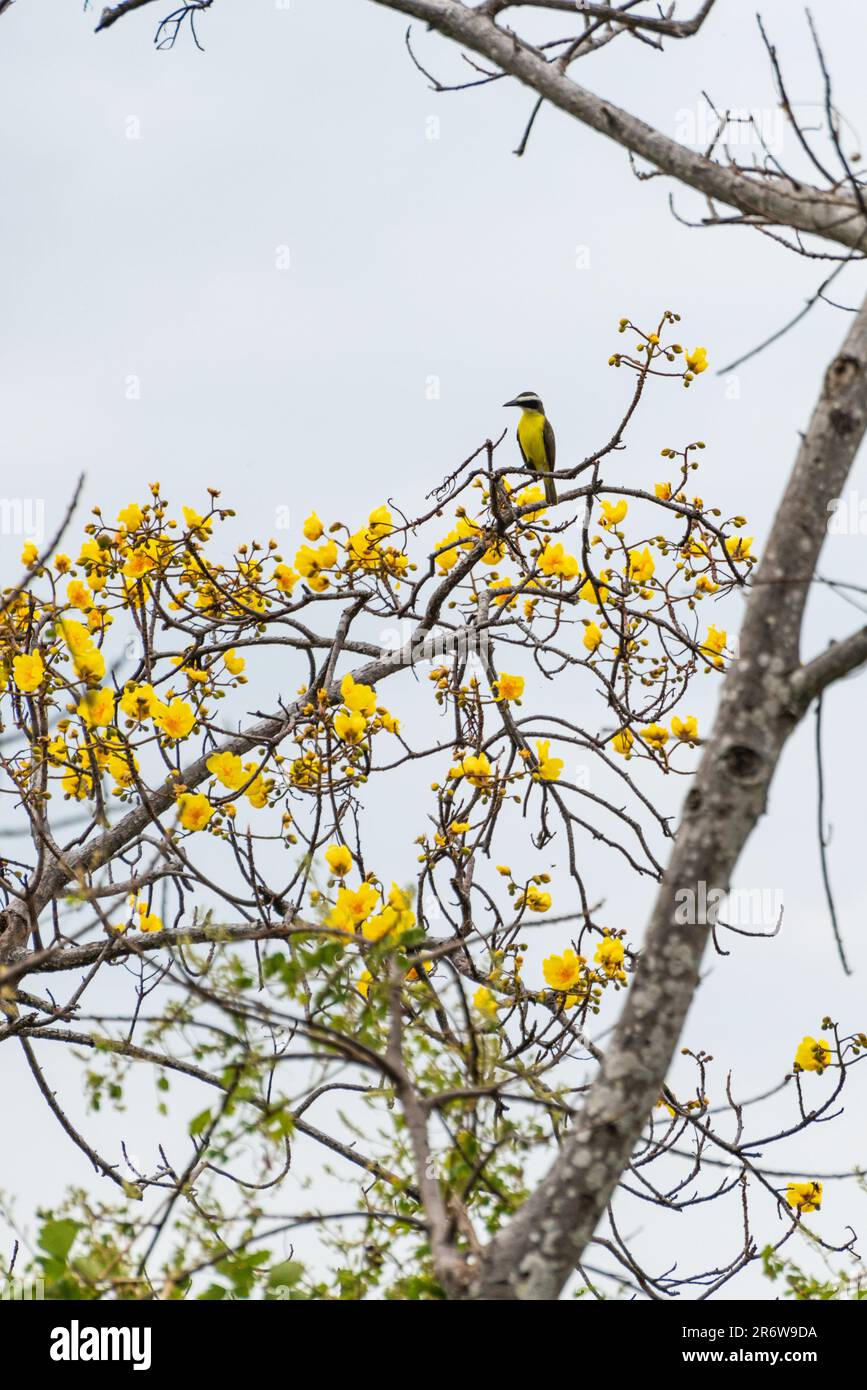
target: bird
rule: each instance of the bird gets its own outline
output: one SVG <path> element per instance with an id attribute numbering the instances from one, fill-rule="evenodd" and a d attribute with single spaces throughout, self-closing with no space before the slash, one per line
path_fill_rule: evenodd
<path id="1" fill-rule="evenodd" d="M 537 472 L 547 475 L 544 480 L 546 500 L 549 505 L 555 505 L 557 501 L 556 486 L 550 474 L 555 468 L 556 443 L 553 429 L 545 414 L 543 403 L 537 392 L 528 390 L 522 392 L 513 399 L 504 403 L 504 407 L 518 407 L 522 410 L 517 429 L 517 438 L 521 455 L 525 464 Z"/>

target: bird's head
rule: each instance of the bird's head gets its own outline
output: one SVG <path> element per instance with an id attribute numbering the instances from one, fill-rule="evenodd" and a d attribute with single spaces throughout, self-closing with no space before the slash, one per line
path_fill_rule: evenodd
<path id="1" fill-rule="evenodd" d="M 544 414 L 544 407 L 541 399 L 537 393 L 529 390 L 522 392 L 513 399 L 504 403 L 504 407 L 518 407 L 525 411 L 529 411 Z"/>

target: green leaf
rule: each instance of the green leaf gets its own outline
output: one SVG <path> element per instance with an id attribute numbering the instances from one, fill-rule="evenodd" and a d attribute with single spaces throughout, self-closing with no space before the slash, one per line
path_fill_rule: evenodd
<path id="1" fill-rule="evenodd" d="M 272 1267 L 268 1274 L 267 1285 L 270 1288 L 284 1287 L 293 1288 L 304 1275 L 304 1266 L 297 1261 L 287 1260 Z"/>
<path id="2" fill-rule="evenodd" d="M 78 1232 L 82 1228 L 81 1224 L 70 1219 L 61 1219 L 47 1222 L 42 1228 L 39 1235 L 38 1244 L 44 1250 L 61 1261 L 65 1261 Z"/>

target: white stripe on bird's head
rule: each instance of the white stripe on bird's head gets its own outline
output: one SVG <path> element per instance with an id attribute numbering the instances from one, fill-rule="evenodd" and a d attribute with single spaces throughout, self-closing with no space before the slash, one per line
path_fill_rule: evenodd
<path id="1" fill-rule="evenodd" d="M 522 392 L 512 400 L 504 403 L 504 407 L 519 407 L 525 410 L 544 414 L 544 407 L 541 399 L 538 393 L 529 390 Z"/>

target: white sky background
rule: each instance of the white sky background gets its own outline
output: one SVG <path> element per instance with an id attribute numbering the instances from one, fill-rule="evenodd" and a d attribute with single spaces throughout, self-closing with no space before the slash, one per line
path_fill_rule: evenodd
<path id="1" fill-rule="evenodd" d="M 172 501 L 202 507 L 206 485 L 220 486 L 245 535 L 275 535 L 281 507 L 292 510 L 287 554 L 309 509 L 356 524 L 387 497 L 415 515 L 430 488 L 485 439 L 515 421 L 499 404 L 527 386 L 541 392 L 557 431 L 559 459 L 575 463 L 610 437 L 631 383 L 606 365 L 621 313 L 646 324 L 668 306 L 683 314 L 683 340 L 707 345 L 714 368 L 750 347 L 796 312 L 825 270 L 744 229 L 691 231 L 673 221 L 666 202 L 671 188 L 681 213 L 701 217 L 703 201 L 664 181 L 636 182 L 624 152 L 555 111 L 543 110 L 523 160 L 512 156 L 535 98 L 513 84 L 436 97 L 407 59 L 402 18 L 360 0 L 294 0 L 283 10 L 269 0 L 221 0 L 199 23 L 205 54 L 184 37 L 170 54 L 151 49 L 158 5 L 95 37 L 93 16 L 67 0 L 20 1 L 0 19 L 0 323 L 0 431 L 5 495 L 44 498 L 50 533 L 81 468 L 87 471 L 86 501 L 112 514 L 159 477 Z M 775 1084 L 789 1067 L 796 1043 L 829 1012 L 848 1030 L 866 1028 L 863 845 L 864 679 L 836 687 L 825 700 L 831 867 L 854 977 L 843 980 L 821 891 L 816 840 L 812 715 L 791 742 L 773 787 L 770 810 L 740 863 L 735 886 L 783 892 L 783 932 L 772 944 L 735 939 L 730 959 L 711 959 L 683 1041 L 716 1055 L 710 1091 L 720 1097 L 727 1068 L 741 1097 Z M 826 365 L 849 320 L 823 305 L 781 343 L 725 380 L 709 371 L 686 393 L 675 383 L 654 389 L 606 479 L 644 486 L 665 475 L 659 448 L 702 437 L 701 495 L 747 514 L 759 549 Z M 722 0 L 700 37 L 658 53 L 625 38 L 580 65 L 579 80 L 672 134 L 706 89 L 719 107 L 749 107 L 775 120 L 772 80 L 749 5 Z M 0 1156 L 0 1188 L 16 1192 L 22 1214 L 89 1175 L 16 1065 L 2 1078 L 8 1101 L 26 1109 L 29 1144 Z M 841 0 L 817 13 L 840 105 L 857 133 L 866 128 L 863 6 Z M 865 1160 L 864 1081 L 854 1073 L 845 1116 L 788 1144 L 786 1161 L 809 1171 L 840 1171 Z M 761 9 L 797 103 L 818 102 L 823 91 L 802 13 L 790 0 L 768 0 Z M 677 1259 L 731 1258 L 733 1211 L 707 1207 L 677 1218 Z M 409 873 L 419 819 L 405 818 L 374 804 L 368 839 L 381 854 L 384 879 Z M 604 873 L 607 920 L 639 939 L 651 892 L 610 866 Z M 830 1184 L 815 1229 L 835 1243 L 867 1217 L 851 1183 Z M 813 603 L 806 638 L 809 653 L 858 624 L 858 612 L 824 596 Z M 645 1207 L 629 1216 L 647 1263 L 661 1269 L 673 1258 L 672 1231 Z M 865 538 L 857 533 L 830 541 L 821 570 L 835 578 L 864 579 Z M 468 75 L 456 52 L 415 26 L 416 52 L 444 78 Z M 122 1132 L 140 1152 L 152 1134 L 150 1112 L 125 1116 Z M 102 1149 L 118 1145 L 118 1121 L 106 1116 L 85 1123 Z M 21 537 L 0 536 L 5 583 L 17 576 Z M 836 282 L 833 297 L 855 304 L 864 277 L 856 268 Z M 76 1072 L 54 1051 L 46 1060 L 53 1085 L 74 1087 Z M 750 1272 L 728 1294 L 768 1298 L 774 1289 Z M 795 1117 L 793 1096 L 767 1112 L 762 1134 Z M 690 707 L 708 728 L 714 687 L 706 680 Z M 684 786 L 654 784 L 672 812 Z M 822 1095 L 830 1080 L 806 1077 L 807 1090 Z M 140 379 L 140 399 L 128 400 L 128 378 Z M 278 270 L 279 247 L 289 247 L 290 269 Z M 782 160 L 798 158 L 787 134 Z M 864 489 L 863 460 L 851 484 Z M 760 1238 L 778 1229 L 765 1215 Z"/>

